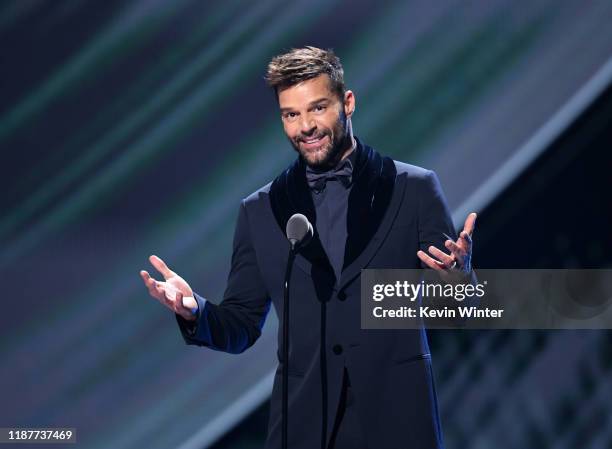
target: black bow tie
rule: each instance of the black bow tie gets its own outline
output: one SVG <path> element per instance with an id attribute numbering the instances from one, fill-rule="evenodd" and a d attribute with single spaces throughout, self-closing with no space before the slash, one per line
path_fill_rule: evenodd
<path id="1" fill-rule="evenodd" d="M 348 157 L 343 160 L 333 169 L 323 172 L 317 172 L 306 166 L 306 176 L 309 187 L 317 192 L 323 191 L 328 180 L 337 180 L 347 187 L 351 184 L 353 167 L 351 162 Z"/>

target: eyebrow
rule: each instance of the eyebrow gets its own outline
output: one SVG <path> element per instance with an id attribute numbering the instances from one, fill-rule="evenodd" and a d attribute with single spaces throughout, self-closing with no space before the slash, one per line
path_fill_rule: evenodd
<path id="1" fill-rule="evenodd" d="M 325 102 L 329 102 L 331 101 L 330 99 L 326 97 L 322 97 L 309 103 L 309 107 L 311 107 L 317 104 Z M 285 112 L 295 109 L 293 108 L 281 108 L 280 110 L 281 112 Z"/>

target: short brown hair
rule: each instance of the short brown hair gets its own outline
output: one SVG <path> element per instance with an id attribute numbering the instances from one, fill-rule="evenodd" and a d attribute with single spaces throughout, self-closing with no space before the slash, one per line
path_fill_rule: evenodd
<path id="1" fill-rule="evenodd" d="M 343 68 L 339 59 L 331 49 L 325 50 L 311 46 L 307 46 L 302 48 L 293 48 L 288 52 L 274 57 L 270 62 L 268 66 L 267 74 L 265 78 L 269 86 L 273 88 L 278 97 L 279 89 L 283 89 L 294 85 L 306 80 L 311 79 L 323 74 L 328 74 L 330 81 L 330 87 L 331 91 L 337 94 L 342 101 L 345 93 L 344 76 Z"/>

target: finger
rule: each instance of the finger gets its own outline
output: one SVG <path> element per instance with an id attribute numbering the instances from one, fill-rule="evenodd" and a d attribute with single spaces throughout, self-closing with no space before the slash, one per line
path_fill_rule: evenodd
<path id="1" fill-rule="evenodd" d="M 184 316 L 191 316 L 192 314 L 190 310 L 183 303 L 183 294 L 179 292 L 180 293 L 177 293 L 175 304 L 177 313 L 178 313 Z"/>
<path id="2" fill-rule="evenodd" d="M 173 291 L 169 293 L 164 287 L 165 283 L 159 283 L 159 289 L 160 301 L 171 310 L 176 313 L 177 309 L 177 301 Z"/>
<path id="3" fill-rule="evenodd" d="M 170 300 L 167 298 L 166 294 L 166 290 L 164 287 L 164 283 L 161 282 L 154 279 L 151 285 L 151 289 L 157 298 L 163 300 L 164 303 Z"/>
<path id="4" fill-rule="evenodd" d="M 140 273 L 140 275 L 143 280 L 146 286 L 146 283 L 147 285 L 149 279 L 151 278 L 148 272 L 144 270 L 141 270 Z"/>
<path id="5" fill-rule="evenodd" d="M 166 280 L 174 275 L 174 273 L 170 270 L 162 259 L 157 256 L 153 255 L 149 256 L 149 261 L 164 278 Z"/>
<path id="6" fill-rule="evenodd" d="M 472 240 L 471 235 L 466 232 L 467 231 L 462 231 L 460 234 L 460 238 L 458 242 L 459 242 L 464 249 L 467 254 L 471 251 L 472 244 Z"/>
<path id="7" fill-rule="evenodd" d="M 476 217 L 477 219 L 477 215 L 475 212 L 471 212 L 467 217 L 465 222 L 463 231 L 464 231 L 470 236 L 472 235 L 475 227 Z"/>
<path id="8" fill-rule="evenodd" d="M 166 293 L 166 289 L 164 287 L 166 284 L 163 282 L 158 281 L 152 278 L 151 277 L 148 283 L 149 291 L 150 295 L 159 301 L 163 304 L 173 309 L 173 301 L 167 297 Z"/>
<path id="9" fill-rule="evenodd" d="M 143 280 L 145 284 L 148 288 L 152 288 L 155 284 L 156 280 L 150 276 L 150 274 L 146 271 L 142 270 L 140 273 Z"/>
<path id="10" fill-rule="evenodd" d="M 184 318 L 187 319 L 192 319 L 193 315 L 191 311 L 186 307 L 184 306 L 183 301 L 183 294 L 180 292 L 178 292 L 176 297 L 175 306 L 175 311 Z"/>
<path id="11" fill-rule="evenodd" d="M 198 304 L 194 297 L 193 296 L 189 297 L 184 296 L 182 301 L 184 306 L 185 307 L 189 310 L 191 311 L 194 309 L 198 310 L 199 308 Z"/>
<path id="12" fill-rule="evenodd" d="M 184 308 L 182 302 L 182 295 L 180 292 L 176 292 L 175 297 L 173 304 L 175 312 L 181 314 L 181 313 Z"/>
<path id="13" fill-rule="evenodd" d="M 166 289 L 163 287 L 168 284 L 157 281 L 151 277 L 150 277 L 149 273 L 144 270 L 143 269 L 140 273 L 149 291 L 150 296 L 154 298 L 165 306 L 174 311 L 174 301 L 168 298 L 166 294 Z"/>
<path id="14" fill-rule="evenodd" d="M 167 298 L 172 301 L 175 301 L 176 296 L 179 292 L 179 290 L 170 283 L 165 281 L 162 285 L 164 289 Z"/>
<path id="15" fill-rule="evenodd" d="M 148 288 L 151 293 L 154 288 L 156 283 L 155 279 L 151 277 L 147 271 L 143 270 L 140 271 L 141 278 L 142 278 L 144 282 L 146 287 Z"/>
<path id="16" fill-rule="evenodd" d="M 444 269 L 444 265 L 440 262 L 434 259 L 421 250 L 417 251 L 417 255 L 422 262 L 429 267 L 435 270 L 439 271 L 443 271 Z"/>
<path id="17" fill-rule="evenodd" d="M 454 241 L 450 240 L 446 240 L 445 243 L 445 247 L 451 251 L 454 256 L 455 260 L 456 259 L 460 265 L 466 253 L 465 250 L 455 243 Z"/>
<path id="18" fill-rule="evenodd" d="M 433 256 L 437 257 L 442 264 L 448 268 L 449 268 L 453 265 L 455 261 L 454 257 L 450 255 L 445 253 L 439 249 L 432 245 L 428 249 L 428 250 Z"/>

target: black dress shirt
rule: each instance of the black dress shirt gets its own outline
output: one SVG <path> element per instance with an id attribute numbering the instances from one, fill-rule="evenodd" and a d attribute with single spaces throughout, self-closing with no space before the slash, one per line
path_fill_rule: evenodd
<path id="1" fill-rule="evenodd" d="M 314 225 L 319 234 L 321 243 L 325 251 L 334 270 L 337 279 L 339 279 L 343 266 L 345 248 L 347 236 L 347 222 L 348 198 L 352 187 L 352 183 L 346 186 L 337 179 L 329 179 L 326 183 L 324 188 L 320 191 L 311 188 L 311 194 L 315 208 L 316 222 Z M 354 148 L 348 157 L 354 170 L 355 166 L 356 152 Z"/>

